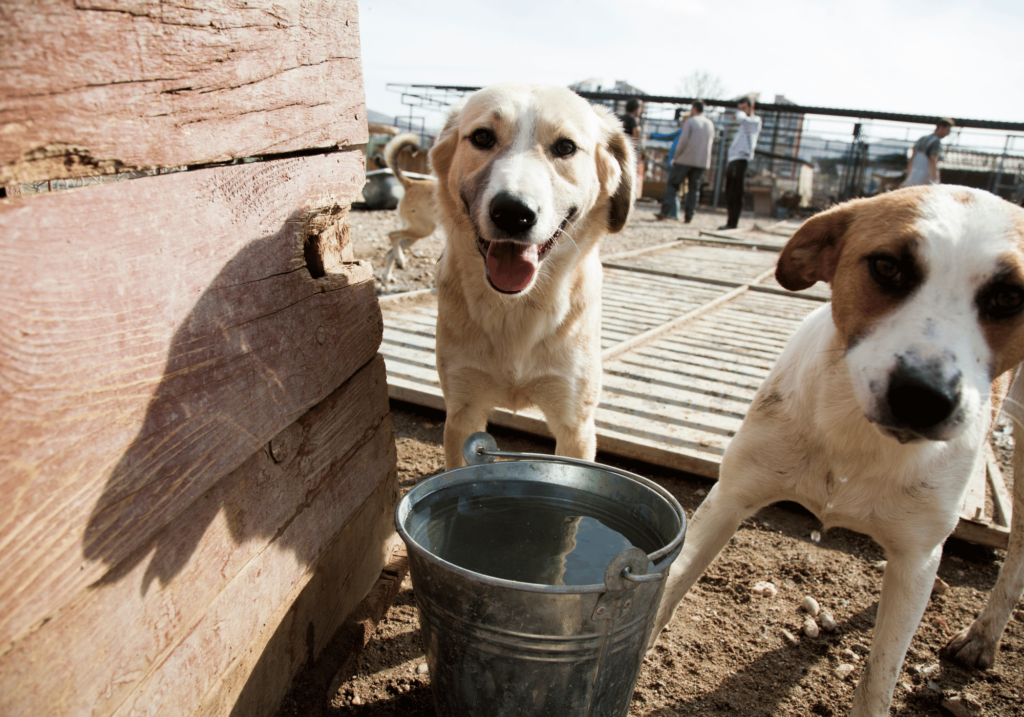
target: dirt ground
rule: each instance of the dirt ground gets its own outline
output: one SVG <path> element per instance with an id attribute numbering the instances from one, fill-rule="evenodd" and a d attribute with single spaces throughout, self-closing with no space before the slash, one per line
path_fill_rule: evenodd
<path id="1" fill-rule="evenodd" d="M 787 504 L 768 507 L 748 520 L 686 598 L 643 666 L 629 713 L 631 717 L 803 715 L 846 715 L 871 641 L 881 582 L 882 550 L 867 537 L 837 528 L 819 536 L 820 522 L 798 506 Z M 981 609 L 1001 567 L 1004 553 L 953 540 L 947 543 L 938 575 L 949 585 L 944 594 L 933 595 L 910 648 L 894 696 L 891 714 L 907 717 L 951 714 L 939 706 L 943 700 L 967 693 L 977 698 L 983 715 L 1024 715 L 1024 614 L 1019 610 L 1007 629 L 994 670 L 969 670 L 939 656 L 939 651 L 954 631 L 967 626 Z M 291 694 L 279 715 L 357 715 L 361 717 L 432 717 L 434 712 L 412 588 L 408 579 L 359 661 L 355 673 L 335 694 L 326 695 L 326 686 Z M 443 413 L 393 402 L 393 424 L 397 442 L 399 476 L 403 491 L 443 469 Z M 692 224 L 654 221 L 655 203 L 641 203 L 624 233 L 604 240 L 603 254 L 661 243 L 724 223 L 724 214 L 700 211 Z M 690 516 L 712 484 L 705 479 L 599 454 L 598 461 L 618 465 L 651 478 L 673 492 Z M 370 258 L 378 269 L 389 245 L 385 233 L 398 225 L 393 212 L 354 212 L 352 222 L 357 257 Z M 432 285 L 432 269 L 443 240 L 437 235 L 414 246 L 410 263 L 388 290 L 409 290 Z M 839 629 L 814 638 L 803 636 L 801 601 L 808 594 L 834 615 Z M 499 447 L 511 451 L 553 452 L 552 442 L 494 428 Z M 759 581 L 771 581 L 779 590 L 773 598 L 755 595 L 751 588 Z M 1007 439 L 999 433 L 996 452 L 1005 460 Z M 846 679 L 835 674 L 840 665 L 853 666 Z"/>

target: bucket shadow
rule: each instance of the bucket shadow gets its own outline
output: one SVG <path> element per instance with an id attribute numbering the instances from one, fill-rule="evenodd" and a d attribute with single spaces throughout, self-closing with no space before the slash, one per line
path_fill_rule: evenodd
<path id="1" fill-rule="evenodd" d="M 304 325 L 271 337 L 258 320 L 270 311 L 283 309 L 283 291 L 294 302 L 296 281 L 286 282 L 288 273 L 302 272 L 308 276 L 324 275 L 323 266 L 310 261 L 310 228 L 322 227 L 324 212 L 342 218 L 340 206 L 325 210 L 292 213 L 277 231 L 249 243 L 223 266 L 173 333 L 161 379 L 150 398 L 141 427 L 110 474 L 88 520 L 81 542 L 85 559 L 104 563 L 109 569 L 93 586 L 119 581 L 152 554 L 140 589 L 144 596 L 154 579 L 166 586 L 189 561 L 206 530 L 223 509 L 232 539 L 238 544 L 254 537 L 274 537 L 286 520 L 275 508 L 272 481 L 251 478 L 252 486 L 233 485 L 244 478 L 229 475 L 274 435 L 262 436 L 272 424 L 253 413 L 250 403 L 258 407 L 291 406 L 303 380 L 293 365 L 283 377 L 277 370 L 303 355 L 303 345 L 318 338 Z M 307 263 L 283 274 L 267 275 L 289 262 L 281 258 L 306 255 Z M 325 290 L 320 281 L 309 280 L 309 297 Z M 346 280 L 339 274 L 324 279 L 335 290 Z M 284 469 L 269 461 L 271 473 Z M 293 452 L 301 452 L 304 446 L 292 445 Z"/>

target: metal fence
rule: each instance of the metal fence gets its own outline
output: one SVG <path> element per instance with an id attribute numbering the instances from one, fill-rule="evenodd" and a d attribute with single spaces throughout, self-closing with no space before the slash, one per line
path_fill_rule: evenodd
<path id="1" fill-rule="evenodd" d="M 917 139 L 932 132 L 931 125 L 880 120 L 860 120 L 774 110 L 758 113 L 763 124 L 754 159 L 748 164 L 747 184 L 770 186 L 776 201 L 788 192 L 804 192 L 803 208 L 809 213 L 843 200 L 872 195 L 899 187 L 905 178 L 911 150 Z M 956 127 L 943 142 L 943 157 L 939 165 L 942 182 L 980 188 L 994 193 L 1016 204 L 1024 204 L 1024 135 L 1004 131 Z M 710 205 L 723 204 L 725 155 L 737 128 L 732 112 L 709 108 L 705 113 L 717 126 L 710 169 L 705 173 L 701 202 Z M 645 109 L 644 135 L 669 132 L 678 126 L 676 107 L 648 103 Z M 649 157 L 647 179 L 658 183 L 665 180 L 670 142 L 647 139 L 645 149 Z"/>

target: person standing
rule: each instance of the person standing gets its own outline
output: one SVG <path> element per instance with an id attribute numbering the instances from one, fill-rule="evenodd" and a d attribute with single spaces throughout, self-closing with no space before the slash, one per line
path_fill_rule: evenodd
<path id="1" fill-rule="evenodd" d="M 643 109 L 643 104 L 637 97 L 631 97 L 625 104 L 626 113 L 619 116 L 625 134 L 632 138 L 637 151 L 637 175 L 634 181 L 634 198 L 640 198 L 646 169 L 645 156 L 641 140 L 641 117 Z"/>
<path id="2" fill-rule="evenodd" d="M 660 220 L 669 219 L 678 220 L 679 208 L 678 194 L 683 181 L 687 181 L 688 188 L 684 206 L 684 223 L 691 222 L 696 207 L 700 184 L 704 171 L 710 167 L 711 151 L 715 132 L 713 123 L 703 115 L 704 103 L 697 99 L 692 105 L 688 116 L 683 119 L 680 133 L 670 165 L 661 211 L 654 216 Z"/>
<path id="3" fill-rule="evenodd" d="M 634 139 L 634 143 L 638 144 L 640 135 L 640 117 L 642 110 L 642 103 L 637 97 L 632 97 L 625 102 L 625 114 L 618 116 L 623 125 L 624 133 L 628 136 Z"/>
<path id="4" fill-rule="evenodd" d="M 903 186 L 935 184 L 940 184 L 940 174 L 938 165 L 942 158 L 942 151 L 941 140 L 949 135 L 954 124 L 953 119 L 942 119 L 937 123 L 933 134 L 922 137 L 917 141 L 912 149 L 907 169 L 907 178 Z"/>
<path id="5" fill-rule="evenodd" d="M 739 126 L 730 146 L 727 157 L 726 182 L 726 192 L 728 212 L 727 224 L 718 228 L 721 230 L 736 229 L 743 206 L 745 177 L 748 163 L 753 158 L 758 138 L 762 125 L 761 119 L 754 114 L 754 101 L 750 98 L 743 98 L 738 103 L 736 118 Z"/>

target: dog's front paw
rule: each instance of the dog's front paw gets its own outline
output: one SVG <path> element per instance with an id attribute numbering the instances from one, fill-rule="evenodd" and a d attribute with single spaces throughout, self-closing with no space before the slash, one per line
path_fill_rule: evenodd
<path id="1" fill-rule="evenodd" d="M 975 622 L 970 627 L 959 632 L 952 638 L 942 650 L 943 654 L 963 664 L 980 669 L 989 669 L 995 662 L 996 643 L 987 637 L 984 630 Z"/>

